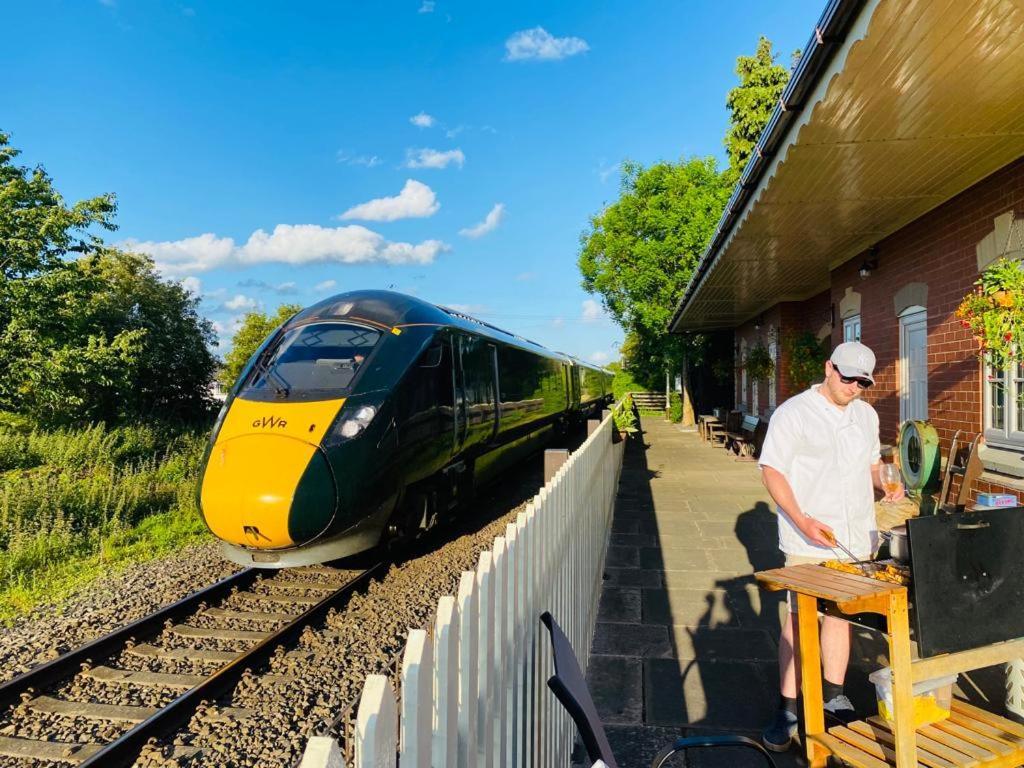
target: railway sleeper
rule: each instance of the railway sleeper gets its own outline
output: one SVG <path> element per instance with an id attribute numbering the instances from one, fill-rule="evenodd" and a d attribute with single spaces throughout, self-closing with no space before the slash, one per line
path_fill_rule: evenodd
<path id="1" fill-rule="evenodd" d="M 237 652 L 186 648 L 176 648 L 166 649 L 147 644 L 140 644 L 125 650 L 128 654 L 140 657 L 154 659 L 161 659 L 177 661 L 196 661 L 208 663 L 218 663 L 225 664 L 231 662 L 241 654 Z"/>
<path id="2" fill-rule="evenodd" d="M 278 595 L 266 593 L 240 592 L 233 596 L 237 600 L 244 602 L 261 602 L 291 606 L 304 606 L 308 607 L 318 604 L 322 598 L 305 595 Z"/>
<path id="3" fill-rule="evenodd" d="M 180 637 L 194 639 L 204 639 L 234 641 L 261 641 L 271 636 L 274 633 L 264 631 L 231 629 L 225 628 L 209 628 L 178 624 L 171 627 L 169 631 Z"/>
<path id="4" fill-rule="evenodd" d="M 101 744 L 46 741 L 5 736 L 0 736 L 0 756 L 29 760 L 35 763 L 42 762 L 64 762 L 76 765 L 93 756 L 103 748 Z"/>
<path id="5" fill-rule="evenodd" d="M 82 676 L 89 679 L 105 683 L 136 685 L 145 688 L 166 688 L 182 690 L 187 690 L 196 686 L 205 680 L 207 676 L 201 675 L 178 673 L 166 673 L 120 669 L 103 666 L 98 666 L 82 671 Z"/>
<path id="6" fill-rule="evenodd" d="M 213 607 L 205 610 L 204 614 L 213 618 L 244 621 L 259 623 L 276 622 L 280 623 L 295 620 L 296 614 L 280 612 L 250 611 Z"/>
<path id="7" fill-rule="evenodd" d="M 67 701 L 48 696 L 38 696 L 23 703 L 25 707 L 35 712 L 58 715 L 64 717 L 75 717 L 94 721 L 140 723 L 159 712 L 159 708 L 109 704 L 90 702 Z"/>

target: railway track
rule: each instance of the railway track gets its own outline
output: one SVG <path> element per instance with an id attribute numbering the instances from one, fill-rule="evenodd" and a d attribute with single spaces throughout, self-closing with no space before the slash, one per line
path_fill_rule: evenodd
<path id="1" fill-rule="evenodd" d="M 149 740 L 164 740 L 184 726 L 198 713 L 217 721 L 245 719 L 250 714 L 240 708 L 216 707 L 209 704 L 230 691 L 246 673 L 266 664 L 279 646 L 295 643 L 305 628 L 323 621 L 331 609 L 339 607 L 384 567 L 379 563 L 365 570 L 343 570 L 314 566 L 278 572 L 269 577 L 256 569 L 245 569 L 125 627 L 32 669 L 0 687 L 0 765 L 51 764 L 82 766 L 131 766 Z M 192 757 L 200 748 L 174 746 L 175 756 Z"/>

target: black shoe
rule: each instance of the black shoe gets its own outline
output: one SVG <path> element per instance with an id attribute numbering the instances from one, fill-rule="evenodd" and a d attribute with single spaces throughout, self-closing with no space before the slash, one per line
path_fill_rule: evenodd
<path id="1" fill-rule="evenodd" d="M 858 715 L 848 697 L 842 694 L 839 694 L 824 704 L 824 712 L 826 720 L 837 724 L 846 725 L 859 719 Z"/>
<path id="2" fill-rule="evenodd" d="M 776 752 L 784 752 L 788 750 L 797 732 L 798 720 L 796 715 L 784 709 L 779 709 L 773 723 L 762 732 L 762 743 L 769 750 Z"/>

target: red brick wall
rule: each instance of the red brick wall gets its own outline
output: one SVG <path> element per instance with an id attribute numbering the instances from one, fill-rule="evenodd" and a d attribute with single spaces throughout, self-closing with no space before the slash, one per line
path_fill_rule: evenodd
<path id="1" fill-rule="evenodd" d="M 892 302 L 897 291 L 912 282 L 927 282 L 929 417 L 947 443 L 958 428 L 977 433 L 981 428 L 981 381 L 975 343 L 954 317 L 955 309 L 978 277 L 975 246 L 992 229 L 994 217 L 1012 208 L 1024 216 L 1024 159 L 1008 166 L 877 244 L 878 268 L 865 280 L 856 274 L 865 255 L 861 254 L 832 272 L 832 301 L 837 305 L 848 285 L 861 293 L 862 341 L 873 349 L 877 357 L 876 384 L 866 397 L 879 411 L 884 437 L 894 438 L 899 422 L 898 376 L 899 324 Z M 841 342 L 842 326 L 838 321 L 833 331 L 833 343 Z"/>
<path id="2" fill-rule="evenodd" d="M 867 279 L 861 279 L 857 272 L 866 254 L 858 255 L 832 272 L 831 300 L 836 309 L 848 286 L 861 293 L 862 341 L 873 349 L 877 357 L 876 384 L 865 397 L 879 412 L 883 441 L 895 442 L 899 420 L 899 397 L 898 393 L 899 323 L 893 303 L 895 294 L 909 282 L 922 282 L 928 284 L 927 309 L 929 419 L 939 431 L 943 452 L 947 452 L 954 432 L 959 428 L 975 434 L 983 428 L 981 374 L 974 341 L 954 317 L 956 307 L 978 277 L 975 245 L 993 229 L 993 218 L 1013 208 L 1017 216 L 1024 216 L 1024 158 L 1011 164 L 878 243 L 878 267 Z M 832 338 L 834 344 L 842 341 L 842 323 L 837 319 Z"/>

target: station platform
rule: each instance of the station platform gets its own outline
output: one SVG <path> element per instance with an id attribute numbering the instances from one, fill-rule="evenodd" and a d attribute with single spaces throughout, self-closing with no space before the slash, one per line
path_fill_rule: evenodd
<path id="1" fill-rule="evenodd" d="M 599 612 L 587 679 L 617 758 L 624 768 L 647 766 L 659 750 L 679 735 L 731 731 L 757 738 L 774 713 L 778 695 L 777 650 L 780 595 L 760 592 L 752 572 L 782 566 L 774 510 L 754 462 L 737 462 L 730 453 L 701 442 L 697 434 L 655 417 L 643 418 L 642 432 L 629 438 L 618 492 Z M 755 765 L 739 751 L 718 749 L 692 752 L 688 765 L 694 767 Z M 780 768 L 805 764 L 796 748 L 776 759 Z"/>

